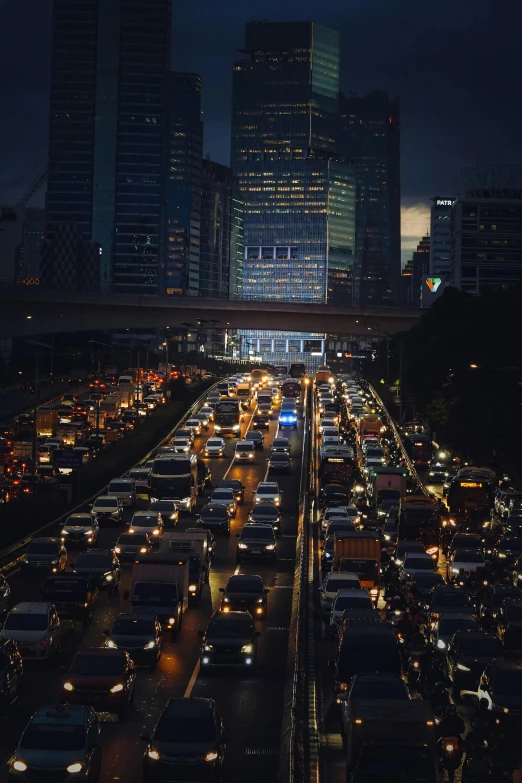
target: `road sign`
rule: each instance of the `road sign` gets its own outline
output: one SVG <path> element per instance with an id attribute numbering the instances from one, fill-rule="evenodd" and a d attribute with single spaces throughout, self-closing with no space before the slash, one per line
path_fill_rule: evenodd
<path id="1" fill-rule="evenodd" d="M 59 449 L 53 451 L 53 465 L 55 468 L 78 470 L 82 467 L 83 452 L 77 452 L 71 449 Z"/>

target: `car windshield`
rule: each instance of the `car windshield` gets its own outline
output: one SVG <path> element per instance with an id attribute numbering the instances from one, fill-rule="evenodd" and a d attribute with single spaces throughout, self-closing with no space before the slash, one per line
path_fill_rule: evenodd
<path id="1" fill-rule="evenodd" d="M 288 440 L 285 438 L 275 438 L 272 445 L 275 447 L 288 447 Z"/>
<path id="2" fill-rule="evenodd" d="M 484 637 L 474 636 L 470 638 L 464 637 L 460 640 L 459 650 L 459 654 L 466 656 L 502 657 L 504 654 L 504 649 L 500 640 L 494 637 L 482 636 Z"/>
<path id="3" fill-rule="evenodd" d="M 122 674 L 125 670 L 125 659 L 123 655 L 86 654 L 78 653 L 71 668 L 71 673 L 85 675 L 115 675 Z"/>
<path id="4" fill-rule="evenodd" d="M 198 717 L 190 715 L 186 716 L 171 716 L 164 714 L 160 719 L 155 731 L 153 739 L 159 742 L 184 743 L 212 743 L 216 738 L 216 730 L 210 714 L 204 716 Z"/>
<path id="5" fill-rule="evenodd" d="M 233 491 L 225 489 L 219 490 L 219 489 L 212 492 L 212 500 L 224 500 L 233 501 Z"/>
<path id="6" fill-rule="evenodd" d="M 331 592 L 335 593 L 339 590 L 349 588 L 352 586 L 352 584 L 350 581 L 343 579 L 334 577 L 330 577 L 327 581 L 324 587 L 326 592 Z M 359 580 L 354 579 L 353 582 L 353 587 L 359 589 L 360 587 Z"/>
<path id="7" fill-rule="evenodd" d="M 156 514 L 147 515 L 146 513 L 142 515 L 136 516 L 132 519 L 131 526 L 134 527 L 154 527 L 158 525 L 158 518 Z"/>
<path id="8" fill-rule="evenodd" d="M 47 613 L 41 613 L 35 614 L 16 612 L 11 612 L 7 618 L 4 626 L 4 630 L 13 631 L 35 631 L 46 630 L 48 626 L 48 618 Z"/>
<path id="9" fill-rule="evenodd" d="M 19 747 L 30 750 L 57 751 L 80 751 L 86 746 L 85 729 L 83 725 L 72 725 L 61 723 L 43 723 L 31 722 L 23 733 Z"/>
<path id="10" fill-rule="evenodd" d="M 260 580 L 242 576 L 234 576 L 229 581 L 226 588 L 226 592 L 258 593 L 263 591 L 263 585 Z"/>
<path id="11" fill-rule="evenodd" d="M 29 545 L 27 552 L 29 554 L 57 554 L 58 550 L 58 544 L 55 542 L 34 542 Z"/>
<path id="12" fill-rule="evenodd" d="M 86 568 L 87 569 L 105 569 L 110 570 L 112 566 L 112 560 L 111 556 L 107 554 L 86 552 L 79 555 L 76 564 L 76 569 Z"/>
<path id="13" fill-rule="evenodd" d="M 255 527 L 254 529 L 250 529 L 246 527 L 244 527 L 241 534 L 241 540 L 258 539 L 270 541 L 274 541 L 274 536 L 272 528 Z"/>
<path id="14" fill-rule="evenodd" d="M 147 544 L 147 539 L 145 535 L 133 534 L 124 534 L 119 537 L 118 541 L 118 545 L 135 545 L 135 546 Z"/>
<path id="15" fill-rule="evenodd" d="M 207 442 L 207 446 L 214 446 L 218 447 L 222 445 L 222 441 L 220 439 L 210 438 Z"/>
<path id="16" fill-rule="evenodd" d="M 477 627 L 476 622 L 470 618 L 442 618 L 439 623 L 439 633 L 445 635 L 452 635 L 461 629 L 473 629 Z"/>
<path id="17" fill-rule="evenodd" d="M 256 494 L 261 495 L 273 495 L 278 493 L 278 490 L 276 486 L 259 485 L 256 491 Z"/>
<path id="18" fill-rule="evenodd" d="M 257 440 L 261 440 L 263 438 L 262 433 L 257 432 L 253 431 L 250 431 L 246 433 L 245 439 L 253 441 Z"/>
<path id="19" fill-rule="evenodd" d="M 125 618 L 119 617 L 115 622 L 112 631 L 112 635 L 135 635 L 142 636 L 149 635 L 153 636 L 155 633 L 154 621 L 150 618 L 139 617 Z"/>
<path id="20" fill-rule="evenodd" d="M 207 630 L 207 636 L 218 637 L 240 638 L 249 637 L 254 634 L 254 629 L 252 623 L 247 619 L 236 617 L 215 617 L 210 623 Z"/>
<path id="21" fill-rule="evenodd" d="M 434 585 L 443 583 L 443 578 L 441 574 L 435 573 L 426 573 L 424 574 L 419 574 L 415 576 L 415 582 L 419 588 L 420 587 L 425 588 L 434 586 Z"/>
<path id="22" fill-rule="evenodd" d="M 150 472 L 147 468 L 142 470 L 133 470 L 129 472 L 130 477 L 136 479 L 146 479 L 150 476 Z"/>
<path id="23" fill-rule="evenodd" d="M 101 508 L 118 508 L 118 502 L 117 498 L 98 498 L 95 502 L 93 507 L 94 509 Z"/>
<path id="24" fill-rule="evenodd" d="M 429 559 L 411 557 L 407 557 L 405 564 L 405 569 L 417 569 L 421 570 L 432 571 L 436 568 L 436 564 L 433 560 Z"/>
<path id="25" fill-rule="evenodd" d="M 132 488 L 131 484 L 126 482 L 111 482 L 109 486 L 109 492 L 131 492 Z"/>
<path id="26" fill-rule="evenodd" d="M 407 700 L 409 697 L 404 684 L 400 679 L 395 680 L 384 678 L 356 678 L 350 694 L 351 698 L 358 699 L 402 699 Z"/>
<path id="27" fill-rule="evenodd" d="M 348 609 L 366 609 L 372 607 L 370 596 L 338 596 L 335 600 L 335 610 L 340 611 Z"/>
<path id="28" fill-rule="evenodd" d="M 469 551 L 461 550 L 457 550 L 455 554 L 454 560 L 469 563 L 484 563 L 484 559 L 480 553 Z"/>
<path id="29" fill-rule="evenodd" d="M 238 444 L 236 447 L 236 451 L 243 453 L 251 452 L 253 447 L 249 444 Z"/>
<path id="30" fill-rule="evenodd" d="M 518 669 L 510 672 L 497 672 L 495 679 L 494 688 L 496 694 L 508 696 L 518 697 L 522 695 L 522 669 Z"/>

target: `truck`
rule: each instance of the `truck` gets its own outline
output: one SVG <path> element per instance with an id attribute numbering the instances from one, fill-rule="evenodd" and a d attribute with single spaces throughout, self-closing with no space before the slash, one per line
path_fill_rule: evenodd
<path id="1" fill-rule="evenodd" d="M 452 480 L 449 487 L 447 500 L 451 515 L 455 518 L 458 523 L 469 517 L 480 523 L 487 521 L 494 506 L 495 491 L 498 483 L 494 472 L 488 468 L 474 467 L 467 467 L 458 471 L 456 475 Z"/>
<path id="2" fill-rule="evenodd" d="M 249 402 L 252 394 L 252 385 L 251 381 L 242 381 L 236 386 L 235 396 L 244 400 Z"/>
<path id="3" fill-rule="evenodd" d="M 72 448 L 81 444 L 86 436 L 86 428 L 80 423 L 72 423 L 68 424 L 63 424 L 59 425 L 56 431 L 56 436 L 62 438 L 64 446 Z"/>
<path id="4" fill-rule="evenodd" d="M 345 724 L 347 779 L 355 783 L 359 781 L 398 780 L 418 780 L 424 783 L 437 783 L 437 745 L 435 717 L 428 701 L 404 699 L 354 699 L 349 706 L 349 716 Z"/>
<path id="5" fill-rule="evenodd" d="M 365 436 L 371 435 L 379 438 L 381 433 L 382 421 L 380 416 L 367 414 L 369 415 L 362 415 L 359 420 L 359 438 L 361 439 Z"/>
<path id="6" fill-rule="evenodd" d="M 357 574 L 360 579 L 361 587 L 369 590 L 372 601 L 376 602 L 379 596 L 380 580 L 380 568 L 382 543 L 378 535 L 372 532 L 360 531 L 335 531 L 334 538 L 333 571 L 349 571 Z"/>
<path id="7" fill-rule="evenodd" d="M 198 488 L 197 456 L 193 454 L 162 454 L 155 459 L 152 467 L 150 481 L 150 499 L 171 499 L 175 501 L 178 509 L 187 511 L 191 513 L 196 504 Z"/>
<path id="8" fill-rule="evenodd" d="M 317 370 L 315 376 L 315 380 L 316 384 L 330 383 L 330 380 L 334 378 L 330 369 L 327 365 L 321 365 Z"/>
<path id="9" fill-rule="evenodd" d="M 386 466 L 374 468 L 369 476 L 373 501 L 376 507 L 384 500 L 396 498 L 398 503 L 400 498 L 406 495 L 406 488 L 408 472 L 405 468 Z"/>
<path id="10" fill-rule="evenodd" d="M 180 532 L 173 530 L 164 531 L 160 544 L 160 551 L 166 547 L 171 553 L 176 552 L 182 557 L 189 555 L 189 580 L 188 587 L 189 599 L 194 603 L 199 603 L 204 585 L 209 580 L 210 562 L 210 553 L 208 549 L 208 541 L 206 532 Z"/>
<path id="11" fill-rule="evenodd" d="M 117 375 L 118 369 L 116 365 L 108 365 L 104 367 L 104 373 L 106 377 L 112 377 Z"/>
<path id="12" fill-rule="evenodd" d="M 188 607 L 189 581 L 189 555 L 180 556 L 179 552 L 171 551 L 166 545 L 158 551 L 140 554 L 132 565 L 132 587 L 130 593 L 130 601 L 133 612 L 148 612 L 156 615 L 163 628 L 171 632 L 173 640 L 177 640 L 179 633 L 182 629 L 184 613 Z M 126 590 L 123 597 L 129 599 L 129 594 Z"/>
<path id="13" fill-rule="evenodd" d="M 410 495 L 401 498 L 399 508 L 399 517 L 398 536 L 399 540 L 421 541 L 425 545 L 427 553 L 431 555 L 433 559 L 437 560 L 439 551 L 441 531 L 441 516 L 438 502 L 436 498 L 425 495 Z"/>
<path id="14" fill-rule="evenodd" d="M 33 428 L 25 428 L 15 430 L 15 438 L 13 444 L 13 455 L 17 457 L 31 457 L 33 449 Z"/>
<path id="15" fill-rule="evenodd" d="M 250 375 L 253 384 L 258 388 L 262 387 L 263 383 L 263 379 L 268 374 L 264 370 L 256 368 L 256 369 L 251 370 Z"/>
<path id="16" fill-rule="evenodd" d="M 36 416 L 36 429 L 37 435 L 46 435 L 50 437 L 56 434 L 59 419 L 58 416 L 58 410 L 47 408 L 38 408 Z"/>
<path id="17" fill-rule="evenodd" d="M 112 394 L 107 396 L 100 401 L 100 411 L 102 411 L 104 415 L 113 418 L 117 415 L 120 405 L 120 396 L 117 394 Z"/>

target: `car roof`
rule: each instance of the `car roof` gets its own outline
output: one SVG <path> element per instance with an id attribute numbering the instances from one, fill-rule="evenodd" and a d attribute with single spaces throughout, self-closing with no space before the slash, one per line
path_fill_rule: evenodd
<path id="1" fill-rule="evenodd" d="M 81 512 L 70 514 L 66 521 L 73 520 L 79 520 L 79 519 L 83 520 L 87 520 L 91 521 L 91 516 L 89 513 L 85 512 Z"/>
<path id="2" fill-rule="evenodd" d="M 68 725 L 74 725 L 83 726 L 89 716 L 92 712 L 92 708 L 87 706 L 72 704 L 63 705 L 63 704 L 42 705 L 31 718 L 31 723 L 46 724 L 66 723 Z"/>
<path id="3" fill-rule="evenodd" d="M 164 713 L 170 717 L 206 717 L 211 714 L 211 711 L 214 705 L 214 700 L 198 697 L 185 698 L 183 697 L 171 697 L 167 703 Z"/>
<path id="4" fill-rule="evenodd" d="M 222 480 L 221 480 L 218 486 L 221 487 L 226 487 L 228 484 L 232 487 L 242 488 L 242 482 L 238 479 L 224 479 Z"/>
<path id="5" fill-rule="evenodd" d="M 273 532 L 272 524 L 267 524 L 255 522 L 253 523 L 245 523 L 241 531 L 242 534 L 246 530 L 254 530 L 258 529 L 269 530 Z"/>
<path id="6" fill-rule="evenodd" d="M 244 619 L 253 622 L 253 618 L 249 611 L 245 610 L 235 610 L 227 612 L 222 612 L 221 610 L 217 610 L 211 617 L 210 621 L 216 619 L 220 621 L 227 622 L 231 619 Z"/>
<path id="7" fill-rule="evenodd" d="M 460 619 L 472 622 L 477 622 L 474 618 L 468 614 L 459 612 L 449 612 L 451 611 L 445 612 L 444 611 L 440 613 L 439 622 L 446 619 Z"/>
<path id="8" fill-rule="evenodd" d="M 367 589 L 361 589 L 341 589 L 337 590 L 337 597 L 356 597 L 358 598 L 363 597 L 371 597 Z"/>
<path id="9" fill-rule="evenodd" d="M 83 648 L 78 650 L 75 657 L 81 656 L 84 657 L 115 657 L 126 658 L 126 650 L 119 648 L 89 647 L 91 648 Z"/>
<path id="10" fill-rule="evenodd" d="M 232 584 L 233 586 L 236 582 L 243 581 L 241 582 L 249 581 L 258 583 L 262 587 L 264 583 L 261 576 L 257 575 L 245 574 L 235 574 L 230 576 L 227 584 L 227 588 Z"/>
<path id="11" fill-rule="evenodd" d="M 32 614 L 47 614 L 52 604 L 47 602 L 37 602 L 34 601 L 30 602 L 21 602 L 14 605 L 10 611 L 15 613 Z"/>

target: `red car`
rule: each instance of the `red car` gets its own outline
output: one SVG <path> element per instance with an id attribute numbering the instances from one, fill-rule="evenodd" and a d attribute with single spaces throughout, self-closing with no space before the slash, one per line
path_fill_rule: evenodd
<path id="1" fill-rule="evenodd" d="M 124 717 L 127 709 L 133 702 L 135 683 L 135 667 L 127 652 L 123 649 L 101 648 L 84 648 L 76 654 L 68 674 L 61 687 L 61 702 L 91 706 L 98 711 L 104 711 L 118 714 L 121 721 Z"/>

